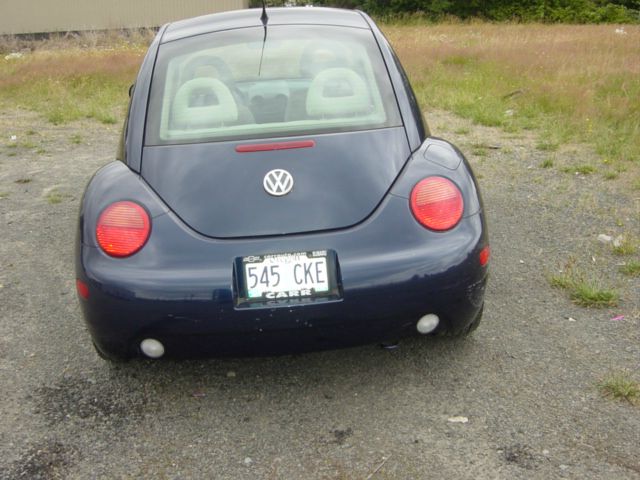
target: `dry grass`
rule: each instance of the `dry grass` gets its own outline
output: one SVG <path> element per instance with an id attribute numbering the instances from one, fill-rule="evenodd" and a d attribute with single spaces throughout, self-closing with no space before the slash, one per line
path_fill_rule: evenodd
<path id="1" fill-rule="evenodd" d="M 53 33 L 45 36 L 13 35 L 0 35 L 0 54 L 5 55 L 12 52 L 43 50 L 92 49 L 145 49 L 153 39 L 155 35 L 155 30 L 147 28 L 139 29 L 73 32 L 63 33 Z"/>
<path id="2" fill-rule="evenodd" d="M 413 25 L 383 25 L 383 29 L 402 59 L 423 107 L 434 107 L 446 109 L 484 125 L 498 126 L 510 131 L 532 130 L 540 133 L 538 149 L 552 152 L 568 142 L 585 142 L 594 145 L 604 162 L 619 165 L 640 159 L 640 26 L 590 25 L 534 25 L 472 23 L 467 24 Z M 54 124 L 81 118 L 94 118 L 110 124 L 120 118 L 127 101 L 126 90 L 133 81 L 147 46 L 153 35 L 153 31 L 132 31 L 53 36 L 41 41 L 27 41 L 13 37 L 0 37 L 0 106 L 29 108 L 41 112 Z M 21 59 L 4 60 L 6 52 L 25 52 Z M 638 167 L 628 174 L 630 184 L 634 185 Z"/>
<path id="3" fill-rule="evenodd" d="M 105 123 L 113 123 L 118 121 L 127 102 L 127 88 L 134 80 L 148 43 L 149 38 L 145 32 L 123 34 L 118 32 L 104 33 L 87 33 L 81 35 L 53 36 L 39 41 L 3 37 L 0 41 L 0 51 L 20 52 L 21 58 L 6 59 L 0 57 L 0 106 L 7 108 L 26 108 L 40 112 L 52 123 L 62 123 L 83 118 L 94 118 Z"/>
<path id="4" fill-rule="evenodd" d="M 43 79 L 54 80 L 69 80 L 86 78 L 95 75 L 100 75 L 118 80 L 125 78 L 130 78 L 133 72 L 134 76 L 141 62 L 141 55 L 139 51 L 68 49 L 64 50 L 39 50 L 26 56 L 18 61 L 8 62 L 4 65 L 0 77 L 0 90 L 4 90 L 33 81 Z"/>
<path id="5" fill-rule="evenodd" d="M 603 157 L 618 160 L 634 160 L 640 157 L 640 27 L 607 25 L 531 25 L 478 23 L 423 26 L 387 26 L 383 29 L 406 67 L 423 105 L 448 109 L 483 124 L 513 129 L 542 129 L 546 143 L 552 144 L 573 140 L 593 143 Z"/>

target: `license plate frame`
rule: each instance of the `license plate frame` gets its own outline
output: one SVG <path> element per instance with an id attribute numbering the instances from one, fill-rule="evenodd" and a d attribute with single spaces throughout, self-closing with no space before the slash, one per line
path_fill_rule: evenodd
<path id="1" fill-rule="evenodd" d="M 287 306 L 337 300 L 341 298 L 337 256 L 334 250 L 311 250 L 307 251 L 294 251 L 245 256 L 236 258 L 234 264 L 234 274 L 236 286 L 236 307 L 241 308 L 246 308 L 270 306 Z M 317 282 L 320 288 L 316 289 L 304 282 L 300 285 L 293 284 L 294 268 L 297 280 L 302 280 L 306 273 L 308 279 L 310 274 L 315 276 L 324 270 L 326 282 Z M 264 283 L 256 286 L 256 275 L 264 281 L 264 268 L 266 267 L 267 282 L 275 278 L 272 274 L 270 267 L 279 266 L 276 270 L 282 277 L 282 284 L 272 282 L 274 286 L 268 286 Z M 248 267 L 254 267 L 253 271 L 248 272 Z M 315 264 L 321 264 L 316 271 Z M 295 265 L 305 264 L 296 268 Z"/>

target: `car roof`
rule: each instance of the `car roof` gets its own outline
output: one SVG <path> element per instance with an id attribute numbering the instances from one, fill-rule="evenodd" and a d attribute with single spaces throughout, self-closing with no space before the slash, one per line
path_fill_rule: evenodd
<path id="1" fill-rule="evenodd" d="M 218 31 L 250 27 L 262 27 L 261 16 L 262 11 L 257 8 L 206 15 L 174 22 L 168 25 L 160 41 L 164 43 L 196 35 Z M 361 12 L 353 10 L 311 7 L 289 7 L 287 8 L 268 8 L 268 25 L 329 25 L 370 29 L 370 27 Z"/>

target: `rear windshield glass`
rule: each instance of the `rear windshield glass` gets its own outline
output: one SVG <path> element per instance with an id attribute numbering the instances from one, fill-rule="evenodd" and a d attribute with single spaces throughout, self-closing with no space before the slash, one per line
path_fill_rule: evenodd
<path id="1" fill-rule="evenodd" d="M 155 145 L 288 136 L 303 134 L 360 130 L 397 126 L 401 124 L 396 101 L 384 63 L 372 33 L 368 30 L 342 27 L 306 26 L 269 26 L 265 35 L 264 28 L 247 28 L 201 35 L 164 44 L 160 48 L 152 83 L 146 133 L 146 145 Z"/>

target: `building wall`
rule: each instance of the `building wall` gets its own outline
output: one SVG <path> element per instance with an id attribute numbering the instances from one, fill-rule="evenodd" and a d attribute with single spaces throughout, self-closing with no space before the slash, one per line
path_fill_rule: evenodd
<path id="1" fill-rule="evenodd" d="M 0 34 L 12 34 L 114 29 L 149 27 L 156 27 L 168 22 L 205 14 L 238 9 L 248 8 L 249 0 L 0 0 Z"/>

